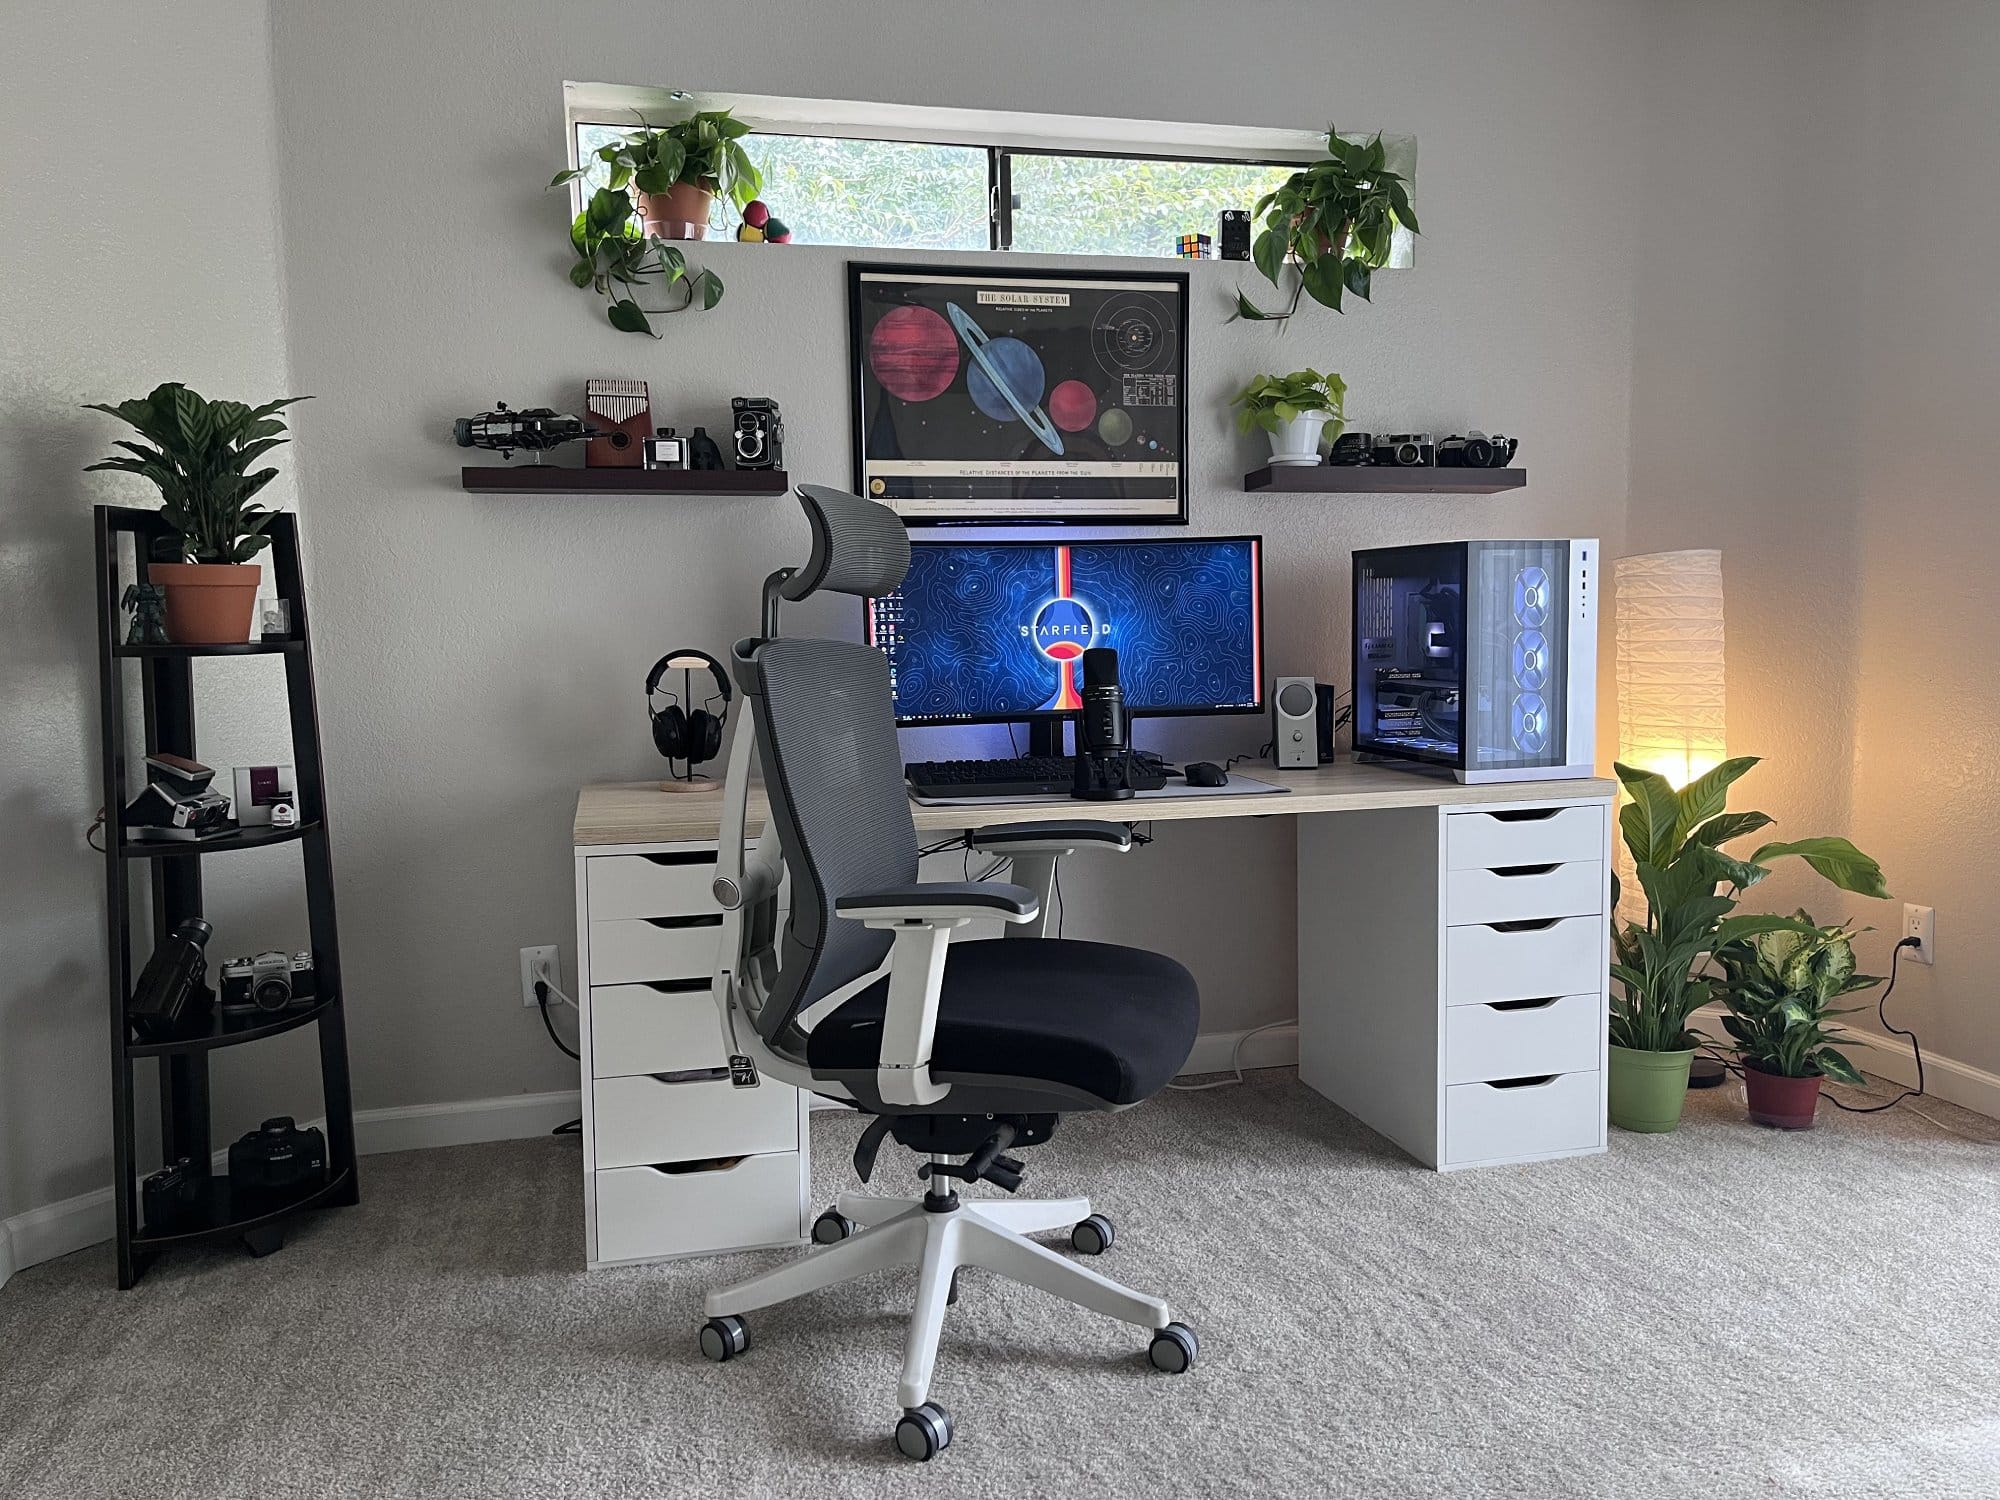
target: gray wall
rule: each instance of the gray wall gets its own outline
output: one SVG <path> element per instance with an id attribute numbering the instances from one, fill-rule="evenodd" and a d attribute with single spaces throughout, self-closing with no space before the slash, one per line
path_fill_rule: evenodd
<path id="1" fill-rule="evenodd" d="M 164 8 L 39 2 L 9 6 L 0 87 L 0 238 L 8 259 L 0 306 L 0 828 L 0 1218 L 105 1186 L 110 1174 L 102 861 L 81 837 L 98 803 L 98 695 L 90 504 L 157 503 L 157 492 L 128 476 L 81 473 L 124 429 L 79 404 L 142 395 L 162 380 L 181 379 L 210 395 L 264 400 L 286 387 L 267 19 L 264 6 L 245 1 Z M 219 767 L 287 757 L 281 696 L 245 664 L 205 665 L 201 752 Z M 262 893 L 275 866 L 218 868 L 212 884 L 220 944 L 287 936 L 300 916 Z M 267 1095 L 255 1075 L 226 1064 L 217 1072 L 229 1125 Z M 278 504 L 296 499 L 288 478 L 271 487 Z"/>
<path id="2" fill-rule="evenodd" d="M 300 470 L 312 543 L 359 1105 L 369 1107 L 557 1088 L 575 1075 L 516 999 L 516 948 L 572 938 L 569 820 L 578 783 L 657 774 L 638 692 L 648 664 L 669 645 L 723 646 L 754 628 L 758 579 L 802 552 L 803 526 L 791 501 L 494 499 L 460 493 L 447 419 L 495 400 L 572 403 L 591 374 L 647 378 L 658 410 L 715 427 L 733 391 L 770 393 L 788 413 L 788 459 L 800 480 L 848 480 L 844 250 L 717 245 L 697 252 L 730 287 L 717 312 L 670 321 L 659 344 L 615 333 L 564 279 L 563 200 L 538 191 L 563 155 L 560 80 L 653 81 L 772 93 L 1305 126 L 1328 121 L 1417 133 L 1425 237 L 1414 272 L 1384 277 L 1378 305 L 1288 331 L 1224 323 L 1237 269 L 1197 265 L 1193 317 L 1195 527 L 1267 536 L 1272 668 L 1342 674 L 1347 551 L 1377 541 L 1472 534 L 1619 534 L 1627 466 L 1630 25 L 1621 9 L 1586 3 L 1349 5 L 1335 27 L 1322 6 L 1130 3 L 1092 7 L 1086 36 L 1074 6 L 1023 1 L 975 8 L 919 4 L 736 5 L 692 47 L 677 7 L 505 5 L 470 29 L 459 10 L 391 5 L 281 7 L 274 21 L 290 327 L 297 384 L 320 397 L 301 417 Z M 1163 946 L 1188 961 L 1204 985 L 1207 1029 L 1228 1031 L 1288 1013 L 1293 985 L 1289 828 L 1174 829 L 1119 868 L 1069 884 L 1072 926 Z M 1238 492 L 1255 450 L 1230 427 L 1223 400 L 1252 371 L 1309 364 L 1344 372 L 1360 424 L 1495 425 L 1525 434 L 1533 487 L 1500 501 L 1253 499 Z M 1220 720 L 1160 731 L 1169 750 L 1247 751 L 1265 737 L 1260 722 Z"/>

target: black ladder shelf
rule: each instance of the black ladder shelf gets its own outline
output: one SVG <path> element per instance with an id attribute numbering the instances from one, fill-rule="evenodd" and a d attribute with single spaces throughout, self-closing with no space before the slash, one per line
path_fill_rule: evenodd
<path id="1" fill-rule="evenodd" d="M 101 702 L 118 1283 L 131 1288 L 156 1254 L 169 1248 L 241 1238 L 252 1253 L 265 1254 L 282 1243 L 284 1221 L 305 1209 L 358 1203 L 358 1181 L 321 749 L 295 516 L 281 514 L 268 528 L 276 597 L 289 601 L 292 633 L 284 640 L 231 645 L 125 645 L 121 625 L 120 535 L 129 533 L 141 582 L 154 540 L 171 533 L 156 511 L 98 505 L 95 516 Z M 202 858 L 293 841 L 301 847 L 318 1004 L 256 1024 L 225 1027 L 218 1012 L 204 1029 L 171 1041 L 138 1042 L 127 1025 L 125 1005 L 145 953 L 134 964 L 131 881 L 136 868 L 148 870 L 153 940 L 202 910 Z M 145 750 L 196 757 L 193 662 L 202 656 L 273 655 L 284 661 L 299 817 L 292 828 L 251 827 L 194 843 L 143 843 L 126 840 L 119 813 L 139 788 L 129 776 L 123 661 L 140 663 Z M 240 1193 L 212 1169 L 208 1060 L 213 1052 L 310 1024 L 318 1031 L 328 1156 L 324 1180 L 284 1193 Z M 148 1057 L 158 1059 L 162 1155 L 167 1162 L 186 1157 L 201 1178 L 184 1213 L 169 1225 L 142 1224 L 138 1205 L 134 1091 L 135 1068 Z M 211 950 L 210 983 L 221 956 Z"/>

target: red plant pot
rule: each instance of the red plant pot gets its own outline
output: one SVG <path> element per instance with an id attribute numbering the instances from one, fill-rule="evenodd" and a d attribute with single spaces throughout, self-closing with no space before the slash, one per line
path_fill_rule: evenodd
<path id="1" fill-rule="evenodd" d="M 1810 1129 L 1814 1125 L 1821 1081 L 1820 1076 L 1786 1077 L 1765 1072 L 1746 1062 L 1744 1072 L 1750 1120 L 1774 1128 L 1794 1130 Z"/>

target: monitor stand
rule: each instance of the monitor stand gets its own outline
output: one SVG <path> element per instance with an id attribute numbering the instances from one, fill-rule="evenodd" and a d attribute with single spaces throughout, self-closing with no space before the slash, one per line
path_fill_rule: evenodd
<path id="1" fill-rule="evenodd" d="M 1061 756 L 1068 753 L 1065 741 L 1067 719 L 1038 719 L 1027 722 L 1028 733 L 1026 754 L 1033 756 Z"/>

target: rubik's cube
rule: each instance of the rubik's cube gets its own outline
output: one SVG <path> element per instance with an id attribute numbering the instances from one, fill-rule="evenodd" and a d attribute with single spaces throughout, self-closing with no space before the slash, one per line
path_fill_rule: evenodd
<path id="1" fill-rule="evenodd" d="M 1179 258 L 1198 259 L 1213 258 L 1213 246 L 1211 236 L 1204 234 L 1194 233 L 1179 237 L 1176 247 L 1176 254 Z"/>

